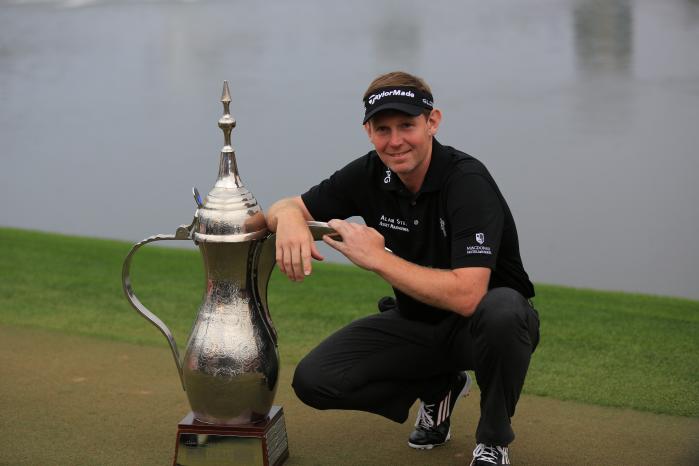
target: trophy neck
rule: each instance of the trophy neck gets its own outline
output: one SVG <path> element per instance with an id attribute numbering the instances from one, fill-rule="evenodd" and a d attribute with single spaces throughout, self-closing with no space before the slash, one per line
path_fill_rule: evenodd
<path id="1" fill-rule="evenodd" d="M 215 186 L 229 189 L 240 188 L 244 187 L 238 171 L 237 163 L 234 149 L 229 144 L 223 147 L 220 156 L 220 161 L 218 175 Z"/>
<path id="2" fill-rule="evenodd" d="M 249 288 L 248 279 L 248 273 L 251 248 L 255 242 L 253 241 L 245 241 L 243 242 L 200 242 L 199 247 L 203 259 L 207 282 L 223 282 L 233 284 L 240 290 L 246 290 Z"/>

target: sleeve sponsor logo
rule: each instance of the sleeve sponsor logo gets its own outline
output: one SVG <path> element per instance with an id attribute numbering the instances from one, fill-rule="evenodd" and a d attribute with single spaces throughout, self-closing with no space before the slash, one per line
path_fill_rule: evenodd
<path id="1" fill-rule="evenodd" d="M 466 247 L 466 254 L 480 254 L 491 255 L 493 250 L 488 246 L 483 246 L 485 241 L 485 237 L 484 233 L 475 233 L 475 239 L 478 245 L 470 245 Z"/>

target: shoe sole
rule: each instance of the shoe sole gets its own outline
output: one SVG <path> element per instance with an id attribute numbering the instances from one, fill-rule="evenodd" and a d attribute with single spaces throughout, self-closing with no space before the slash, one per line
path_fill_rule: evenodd
<path id="1" fill-rule="evenodd" d="M 422 445 L 418 444 L 414 444 L 409 441 L 408 446 L 414 449 L 423 450 L 430 450 L 436 447 L 437 447 L 441 446 L 445 444 L 450 440 L 451 436 L 449 431 L 446 438 L 444 442 L 441 443 L 427 444 Z"/>

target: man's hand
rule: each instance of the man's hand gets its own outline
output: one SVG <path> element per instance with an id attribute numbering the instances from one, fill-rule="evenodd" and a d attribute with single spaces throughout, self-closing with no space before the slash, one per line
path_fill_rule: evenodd
<path id="1" fill-rule="evenodd" d="M 369 271 L 375 271 L 378 267 L 386 254 L 384 237 L 379 232 L 372 228 L 367 226 L 355 223 L 351 223 L 343 220 L 333 219 L 328 224 L 332 228 L 342 237 L 342 241 L 336 240 L 326 234 L 323 239 L 326 243 L 341 253 L 358 266 Z"/>
<path id="2" fill-rule="evenodd" d="M 311 274 L 312 268 L 312 258 L 319 260 L 325 259 L 318 251 L 306 221 L 312 219 L 300 197 L 280 200 L 270 208 L 267 220 L 270 230 L 276 231 L 276 261 L 281 271 L 293 281 L 303 281 L 304 277 Z"/>
<path id="3" fill-rule="evenodd" d="M 278 223 L 276 242 L 276 259 L 281 271 L 294 281 L 303 281 L 304 277 L 310 274 L 312 270 L 311 259 L 323 260 L 324 258 L 318 250 L 305 220 L 300 222 L 290 221 L 282 221 Z"/>

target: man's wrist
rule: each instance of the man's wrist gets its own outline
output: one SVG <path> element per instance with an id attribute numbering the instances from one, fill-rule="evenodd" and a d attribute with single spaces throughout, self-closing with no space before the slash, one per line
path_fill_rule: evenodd
<path id="1" fill-rule="evenodd" d="M 383 278 L 388 279 L 387 275 L 390 271 L 390 270 L 396 266 L 395 261 L 397 257 L 395 255 L 384 248 L 378 253 L 372 266 L 369 270 L 377 274 Z"/>
<path id="2" fill-rule="evenodd" d="M 286 223 L 290 221 L 295 222 L 293 221 L 303 222 L 305 223 L 303 212 L 292 202 L 288 201 L 281 205 L 280 205 L 275 209 L 273 217 L 274 222 L 275 230 L 278 229 L 280 223 Z"/>

